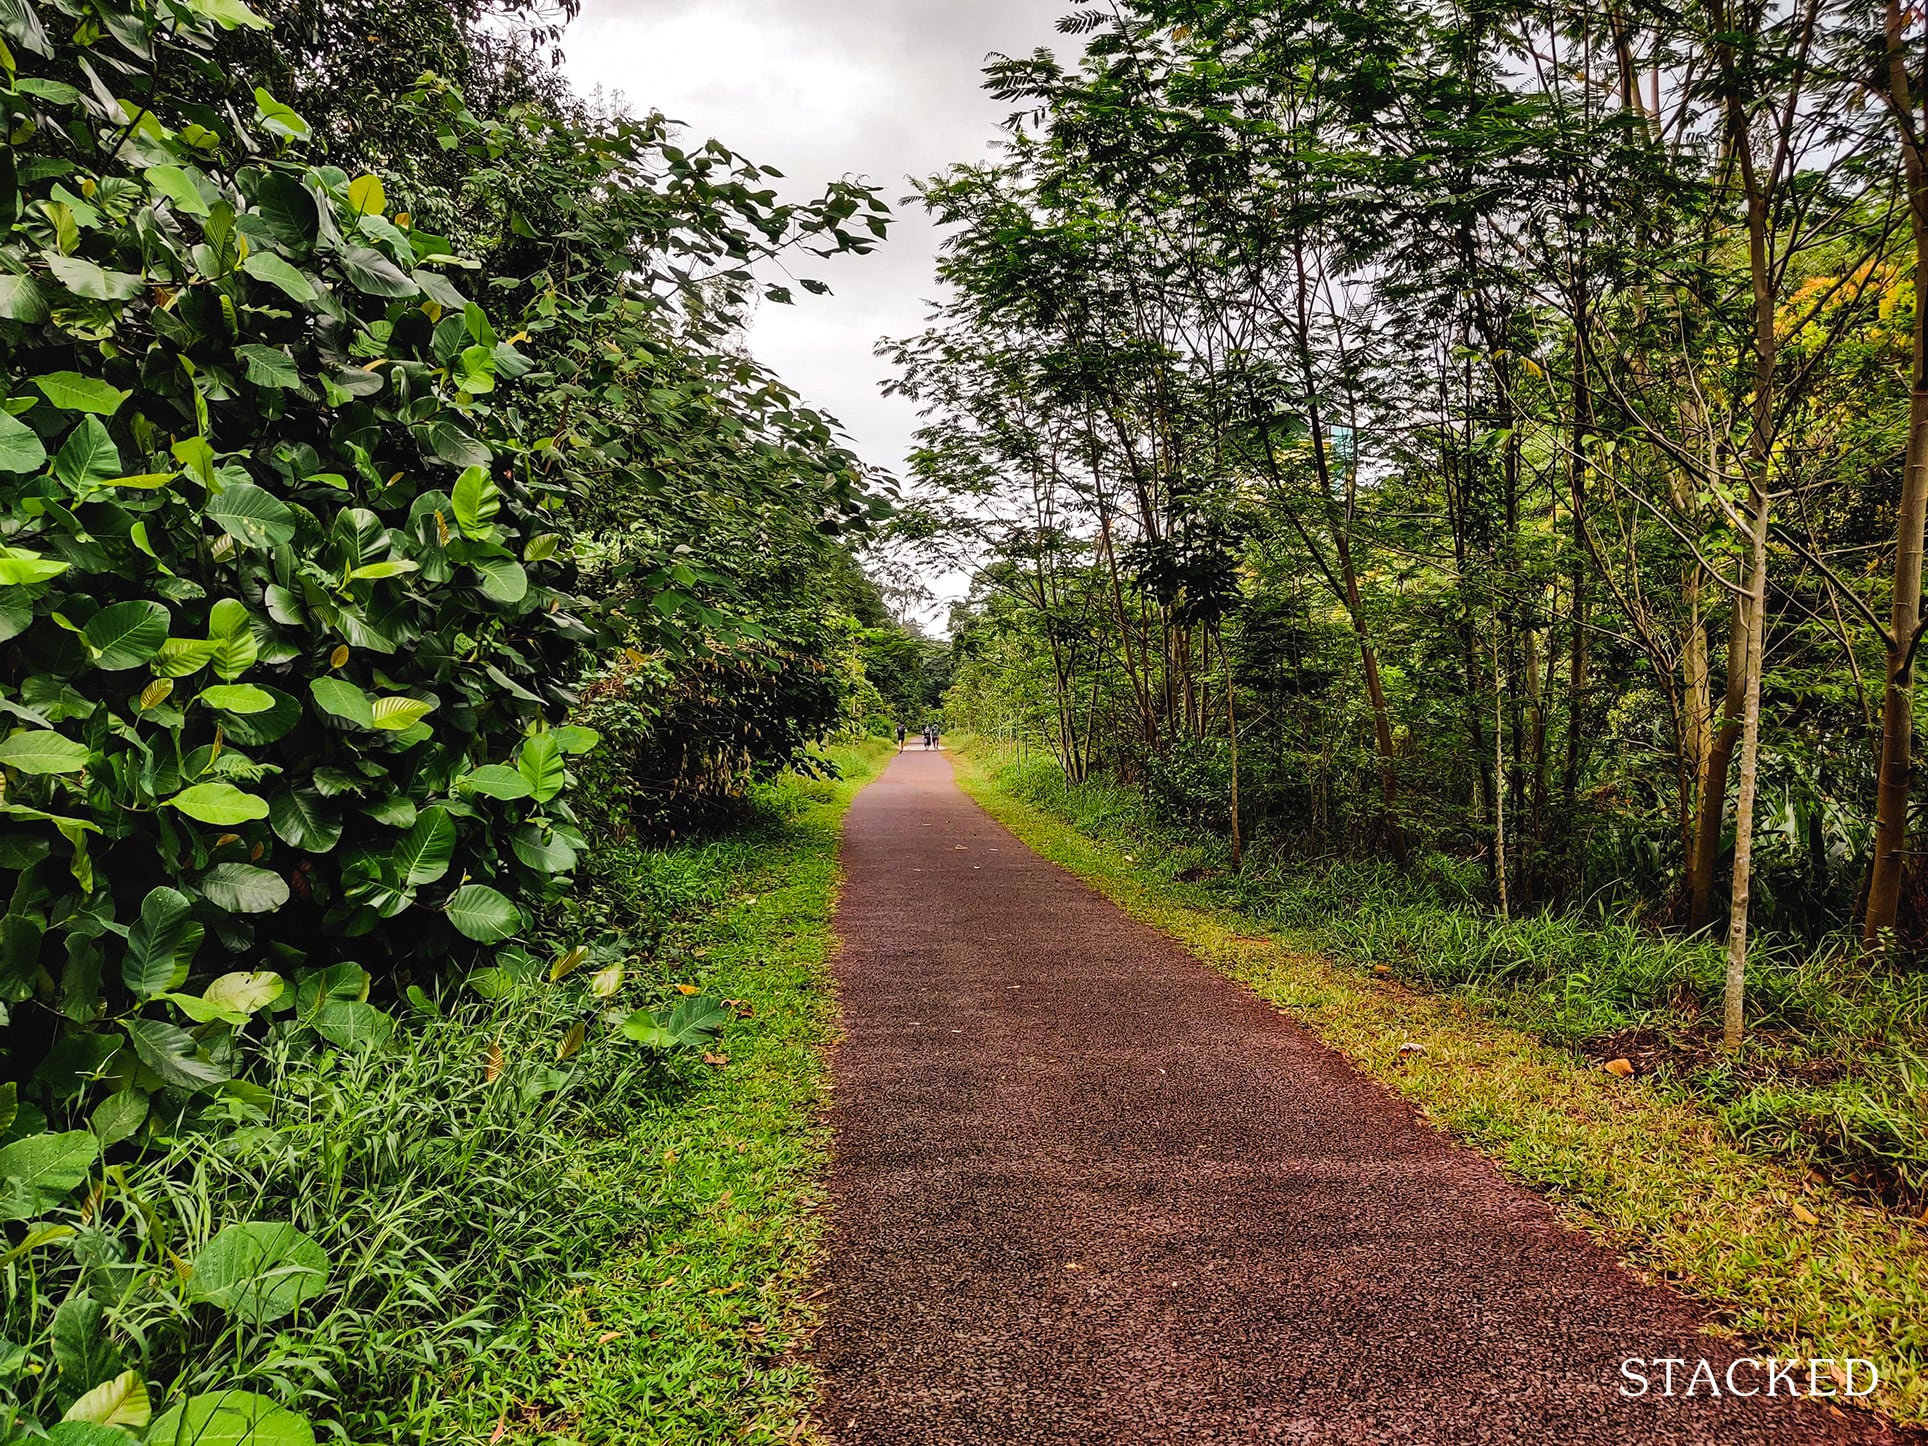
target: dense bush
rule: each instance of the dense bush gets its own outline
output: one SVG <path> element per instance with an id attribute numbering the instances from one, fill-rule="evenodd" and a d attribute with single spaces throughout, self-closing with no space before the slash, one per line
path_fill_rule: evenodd
<path id="1" fill-rule="evenodd" d="M 541 85 L 506 84 L 516 104 L 477 111 L 459 87 L 429 75 L 394 104 L 381 158 L 413 136 L 435 163 L 352 167 L 353 117 L 314 124 L 233 65 L 270 41 L 242 0 L 14 0 L 0 9 L 10 146 L 0 166 L 0 699 L 3 1044 L 0 1187 L 8 1229 L 0 1434 L 126 1442 L 126 1431 L 303 1443 L 340 1390 L 382 1396 L 488 1326 L 467 1283 L 477 1250 L 527 1251 L 512 1223 L 557 1177 L 529 1141 L 585 1069 L 603 1082 L 714 1035 L 723 1013 L 700 998 L 660 1011 L 614 1008 L 636 940 L 559 906 L 585 844 L 567 797 L 597 733 L 570 716 L 577 682 L 652 659 L 634 702 L 654 720 L 729 656 L 753 657 L 752 693 L 829 690 L 809 637 L 761 629 L 746 581 L 780 564 L 798 573 L 876 509 L 864 475 L 824 420 L 723 341 L 752 291 L 749 264 L 780 247 L 861 251 L 882 228 L 880 204 L 848 184 L 805 208 L 776 202 L 756 169 L 719 146 L 679 150 L 662 118 L 593 117 Z M 542 1004 L 486 1042 L 440 1014 L 459 983 L 494 999 L 534 989 L 553 954 Z M 840 712 L 834 695 L 798 717 L 779 757 L 823 733 Z M 368 1233 L 381 1181 L 393 1197 L 390 1224 Z M 608 1015 L 624 1045 L 601 1059 Z"/>

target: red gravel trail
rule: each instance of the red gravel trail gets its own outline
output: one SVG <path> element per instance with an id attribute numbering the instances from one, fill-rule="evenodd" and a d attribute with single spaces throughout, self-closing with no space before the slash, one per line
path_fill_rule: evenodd
<path id="1" fill-rule="evenodd" d="M 1788 1443 L 1904 1441 L 1867 1416 L 1785 1399 L 1621 1397 L 1625 1357 L 1708 1359 L 1722 1372 L 1736 1350 L 1697 1332 L 1702 1313 L 1671 1292 L 1641 1284 L 1477 1153 L 1457 1146 L 1299 1027 L 1024 847 L 956 789 L 946 757 L 913 748 L 856 800 L 847 825 L 839 971 L 847 1039 L 835 1056 L 834 1238 L 828 1271 L 828 1316 L 815 1350 L 827 1394 L 823 1422 L 839 1446 L 1098 1446 L 1102 1443 Z"/>

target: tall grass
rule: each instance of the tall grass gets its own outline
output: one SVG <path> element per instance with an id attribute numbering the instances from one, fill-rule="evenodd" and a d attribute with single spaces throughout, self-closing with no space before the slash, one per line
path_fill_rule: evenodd
<path id="1" fill-rule="evenodd" d="M 1338 961 L 1462 998 L 1486 1013 L 1600 1061 L 1624 1056 L 1657 1085 L 1705 1104 L 1732 1138 L 1754 1151 L 1796 1161 L 1909 1211 L 1928 1203 L 1928 974 L 1873 965 L 1842 939 L 1813 948 L 1771 938 L 1758 940 L 1749 959 L 1749 1039 L 1730 1057 L 1716 1048 L 1723 952 L 1718 942 L 1661 933 L 1599 913 L 1537 914 L 1503 920 L 1481 906 L 1477 868 L 1444 856 L 1427 856 L 1403 870 L 1386 863 L 1303 859 L 1259 838 L 1248 847 L 1242 873 L 1232 874 L 1225 843 L 1212 835 L 1158 827 L 1138 791 L 1104 779 L 1070 785 L 1054 764 L 988 758 L 996 786 L 1132 853 L 1134 866 L 1211 905 L 1234 910 L 1253 928 L 1285 932 Z"/>
<path id="2" fill-rule="evenodd" d="M 491 1421 L 534 1397 L 525 1372 L 515 1390 L 486 1388 L 513 1361 L 580 1311 L 572 1290 L 687 1213 L 664 1157 L 664 1124 L 717 1090 L 724 1077 L 697 1054 L 652 1055 L 596 1021 L 579 1049 L 570 1029 L 584 1017 L 583 991 L 558 987 L 539 969 L 528 977 L 446 982 L 435 995 L 412 990 L 392 1041 L 366 1049 L 333 1048 L 308 1035 L 266 1039 L 244 1086 L 115 1148 L 93 1194 L 46 1217 L 55 1229 L 8 1254 L 0 1281 L 0 1378 L 9 1389 L 0 1440 L 41 1436 L 89 1385 L 132 1368 L 153 1397 L 237 1389 L 258 1392 L 310 1417 L 322 1435 L 356 1442 L 478 1441 L 474 1394 L 489 1395 Z M 753 819 L 730 837 L 665 849 L 610 845 L 595 852 L 574 899 L 549 922 L 558 940 L 596 939 L 598 967 L 621 964 L 622 984 L 600 1005 L 612 1013 L 679 997 L 674 986 L 702 977 L 715 918 L 782 855 L 793 817 L 839 796 L 836 784 L 790 779 L 760 790 Z M 252 1220 L 292 1223 L 327 1256 L 327 1281 L 288 1313 L 265 1321 L 197 1299 L 190 1264 L 223 1227 Z M 826 908 L 834 866 L 834 818 L 812 839 Z"/>

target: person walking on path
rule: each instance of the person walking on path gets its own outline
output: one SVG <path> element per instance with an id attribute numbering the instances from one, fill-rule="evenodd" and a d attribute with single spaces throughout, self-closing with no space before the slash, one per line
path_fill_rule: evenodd
<path id="1" fill-rule="evenodd" d="M 905 749 L 907 729 L 903 723 L 898 722 L 895 727 L 895 737 L 899 753 Z"/>

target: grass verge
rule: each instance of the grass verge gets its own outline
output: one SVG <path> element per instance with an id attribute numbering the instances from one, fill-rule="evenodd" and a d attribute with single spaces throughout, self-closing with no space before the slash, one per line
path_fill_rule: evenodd
<path id="1" fill-rule="evenodd" d="M 1869 1403 L 1902 1423 L 1928 1424 L 1928 1228 L 1834 1188 L 1811 1172 L 1750 1156 L 1728 1142 L 1710 1110 L 1637 1081 L 1615 1078 L 1575 1053 L 1488 1017 L 1465 998 L 1438 995 L 1325 958 L 1299 937 L 1274 937 L 1262 921 L 1173 876 L 1181 870 L 1169 855 L 1156 867 L 1138 865 L 1131 841 L 1090 837 L 1058 815 L 1002 787 L 996 757 L 968 746 L 954 754 L 961 786 L 1021 840 L 1308 1027 L 1447 1131 L 1495 1158 L 1510 1175 L 1546 1193 L 1560 1211 L 1650 1278 L 1665 1280 L 1712 1307 L 1719 1322 L 1768 1352 L 1805 1358 L 1867 1357 L 1878 1363 L 1883 1383 Z"/>
<path id="2" fill-rule="evenodd" d="M 666 925 L 652 952 L 670 982 L 741 1002 L 753 1012 L 731 1024 L 721 1044 L 727 1058 L 623 1113 L 619 1129 L 605 1131 L 586 1120 L 576 1141 L 580 1191 L 626 1210 L 630 1228 L 602 1260 L 555 1283 L 497 1338 L 434 1432 L 440 1439 L 638 1446 L 792 1442 L 803 1438 L 812 1397 L 807 1372 L 787 1355 L 814 1320 L 806 1294 L 823 1226 L 819 1189 L 827 1142 L 817 1114 L 826 1071 L 821 1050 L 835 1032 L 835 1004 L 827 980 L 842 817 L 854 793 L 881 768 L 889 749 L 872 742 L 831 752 L 843 776 L 834 782 L 788 777 L 760 792 L 757 821 L 724 839 L 603 859 L 598 885 L 621 909 L 654 916 Z M 583 1202 L 557 1199 L 557 1212 L 582 1211 Z"/>

